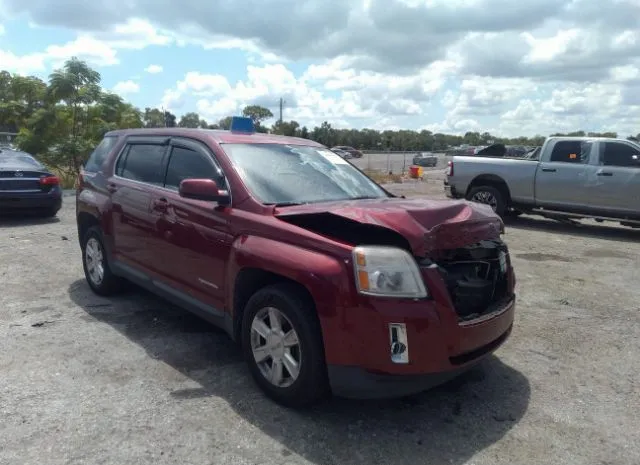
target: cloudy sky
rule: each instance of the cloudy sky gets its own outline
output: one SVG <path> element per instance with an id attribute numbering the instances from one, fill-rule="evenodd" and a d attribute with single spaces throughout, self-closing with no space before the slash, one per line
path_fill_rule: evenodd
<path id="1" fill-rule="evenodd" d="M 592 131 L 612 130 L 624 135 L 640 133 L 640 0 L 126 0 L 93 3 L 85 0 L 0 0 L 0 69 L 45 77 L 66 59 L 74 55 L 87 61 L 103 75 L 103 85 L 121 94 L 140 107 L 161 105 L 177 114 L 195 110 L 210 121 L 236 113 L 245 105 L 255 103 L 277 110 L 279 97 L 285 98 L 285 117 L 312 126 L 327 120 L 337 127 L 407 128 L 459 133 L 475 130 L 508 136 L 543 134 L 581 129 Z"/>

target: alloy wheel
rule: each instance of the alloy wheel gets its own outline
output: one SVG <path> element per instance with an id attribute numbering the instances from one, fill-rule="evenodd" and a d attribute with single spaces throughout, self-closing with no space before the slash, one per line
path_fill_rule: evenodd
<path id="1" fill-rule="evenodd" d="M 301 361 L 301 349 L 298 335 L 287 317 L 279 309 L 272 307 L 266 307 L 259 310 L 254 317 L 251 326 L 251 349 L 256 363 L 262 375 L 273 385 L 277 387 L 287 387 L 292 385 L 300 375 Z"/>

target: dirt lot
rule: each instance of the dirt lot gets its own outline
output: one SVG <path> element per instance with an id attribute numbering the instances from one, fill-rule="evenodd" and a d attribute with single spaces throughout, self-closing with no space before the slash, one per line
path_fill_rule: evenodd
<path id="1" fill-rule="evenodd" d="M 640 464 L 639 419 L 640 324 L 640 232 L 588 224 L 578 228 L 527 217 L 508 225 L 506 234 L 518 275 L 518 318 L 511 340 L 490 359 L 459 382 L 407 399 L 373 403 L 333 400 L 306 413 L 288 411 L 266 400 L 250 381 L 238 351 L 223 333 L 182 311 L 139 290 L 112 301 L 94 296 L 84 282 L 75 228 L 73 198 L 69 198 L 56 221 L 0 219 L 0 464 L 26 465 L 89 464 L 236 464 L 384 464 L 493 464 L 622 464 Z M 441 180 L 432 179 L 419 185 L 394 186 L 395 190 L 441 197 Z"/>

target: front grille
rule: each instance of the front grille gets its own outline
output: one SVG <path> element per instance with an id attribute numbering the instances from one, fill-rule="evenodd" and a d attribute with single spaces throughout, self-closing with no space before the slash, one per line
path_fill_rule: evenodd
<path id="1" fill-rule="evenodd" d="M 511 296 L 507 270 L 509 262 L 508 257 L 508 248 L 500 239 L 486 240 L 465 247 L 452 250 L 441 251 L 436 263 L 446 285 L 455 309 L 460 321 L 469 321 L 480 317 L 495 310 L 497 303 L 509 300 Z"/>

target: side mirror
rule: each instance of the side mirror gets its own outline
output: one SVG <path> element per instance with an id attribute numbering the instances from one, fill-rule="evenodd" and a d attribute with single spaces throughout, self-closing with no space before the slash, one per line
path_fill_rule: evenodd
<path id="1" fill-rule="evenodd" d="M 179 188 L 179 195 L 182 197 L 196 200 L 209 201 L 215 201 L 222 205 L 228 205 L 230 198 L 229 193 L 225 190 L 220 190 L 218 187 L 216 182 L 210 179 L 186 179 L 181 182 Z"/>

